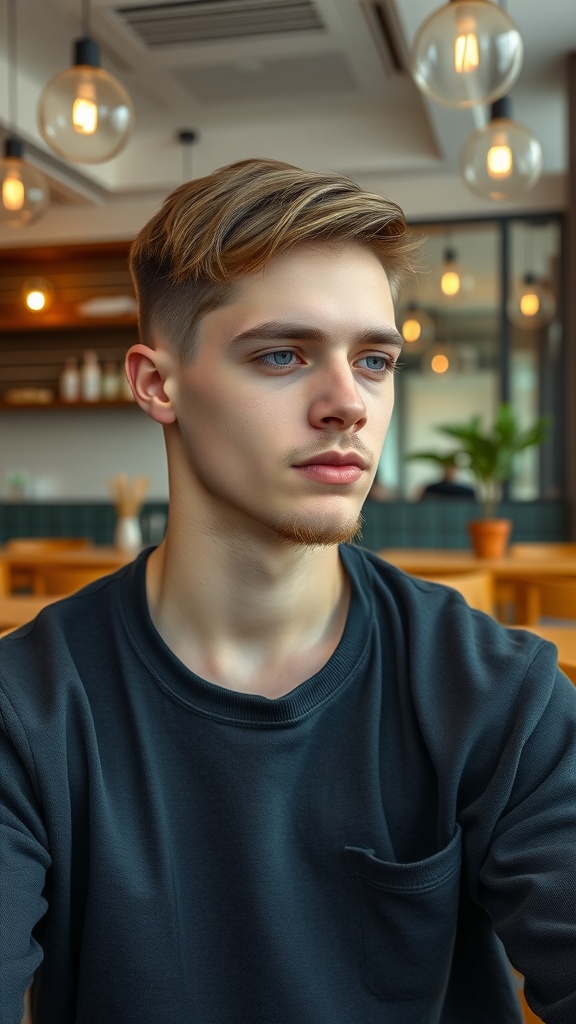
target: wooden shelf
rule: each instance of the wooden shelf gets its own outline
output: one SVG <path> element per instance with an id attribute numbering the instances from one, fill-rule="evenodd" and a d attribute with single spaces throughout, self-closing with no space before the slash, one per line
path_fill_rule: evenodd
<path id="1" fill-rule="evenodd" d="M 72 356 L 81 364 L 85 350 L 95 350 L 102 368 L 106 362 L 122 366 L 127 348 L 138 339 L 137 318 L 129 308 L 109 307 L 112 316 L 86 316 L 82 309 L 89 302 L 135 298 L 128 266 L 129 241 L 115 243 L 7 249 L 0 251 L 0 411 L 62 409 L 110 409 L 132 406 L 130 401 L 103 401 L 99 403 L 63 403 L 57 397 L 50 403 L 12 403 L 2 400 L 8 389 L 47 388 L 58 397 L 60 376 L 66 360 Z M 45 278 L 52 288 L 51 303 L 47 310 L 36 314 L 26 310 L 23 304 L 24 285 L 35 278 Z M 102 307 L 93 310 L 101 314 Z"/>
<path id="2" fill-rule="evenodd" d="M 87 317 L 79 315 L 74 309 L 65 309 L 56 313 L 36 314 L 3 315 L 0 336 L 15 334 L 45 334 L 51 332 L 57 334 L 72 331 L 80 331 L 87 334 L 106 331 L 112 329 L 136 330 L 138 322 L 136 316 L 128 315 L 108 317 Z"/>
<path id="3" fill-rule="evenodd" d="M 0 412 L 36 411 L 45 412 L 56 410 L 76 411 L 81 410 L 109 411 L 114 409 L 129 408 L 139 408 L 138 403 L 132 400 L 115 400 L 92 402 L 67 402 L 56 399 L 50 402 L 25 402 L 19 403 L 5 402 L 0 399 Z"/>

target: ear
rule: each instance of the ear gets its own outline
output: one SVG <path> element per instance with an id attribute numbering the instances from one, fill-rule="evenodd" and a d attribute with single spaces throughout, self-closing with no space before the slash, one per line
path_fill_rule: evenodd
<path id="1" fill-rule="evenodd" d="M 139 343 L 131 346 L 126 355 L 125 362 L 126 374 L 135 398 L 142 409 L 153 419 L 163 425 L 167 425 L 175 422 L 175 414 L 171 400 L 164 389 L 164 384 L 168 370 L 169 355 L 162 349 L 154 349 Z"/>

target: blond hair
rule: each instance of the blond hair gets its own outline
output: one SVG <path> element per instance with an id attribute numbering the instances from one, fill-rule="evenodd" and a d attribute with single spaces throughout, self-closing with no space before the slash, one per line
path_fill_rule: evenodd
<path id="1" fill-rule="evenodd" d="M 393 296 L 397 298 L 402 279 L 413 270 L 412 257 L 417 244 L 411 240 L 402 210 L 395 204 L 377 194 L 366 192 L 354 181 L 337 173 L 305 171 L 286 163 L 265 159 L 251 159 L 225 166 L 206 177 L 190 181 L 173 191 L 138 235 L 130 252 L 130 266 L 138 296 L 141 338 L 146 344 L 153 344 L 155 331 L 161 332 L 186 359 L 194 353 L 194 329 L 201 316 L 231 300 L 235 279 L 260 269 L 275 256 L 301 244 L 316 241 L 341 243 L 354 242 L 366 246 L 378 257 L 387 275 Z"/>

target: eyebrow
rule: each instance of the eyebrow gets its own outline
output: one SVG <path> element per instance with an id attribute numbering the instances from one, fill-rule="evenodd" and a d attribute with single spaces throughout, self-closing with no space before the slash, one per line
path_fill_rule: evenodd
<path id="1" fill-rule="evenodd" d="M 302 324 L 278 321 L 270 321 L 255 326 L 235 336 L 232 340 L 233 344 L 240 342 L 255 340 L 273 341 L 278 340 L 303 340 L 322 342 L 328 341 L 328 334 L 320 329 Z M 355 339 L 360 343 L 368 344 L 393 346 L 401 350 L 405 342 L 402 336 L 395 328 L 385 328 L 383 329 L 369 329 L 358 334 Z"/>

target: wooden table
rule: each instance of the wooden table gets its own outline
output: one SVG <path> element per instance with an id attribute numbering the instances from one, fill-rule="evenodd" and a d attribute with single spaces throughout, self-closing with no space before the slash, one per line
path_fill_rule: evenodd
<path id="1" fill-rule="evenodd" d="M 83 548 L 71 548 L 40 551 L 12 551 L 4 546 L 0 546 L 0 561 L 6 564 L 9 576 L 12 571 L 27 570 L 31 571 L 37 568 L 48 567 L 64 571 L 71 568 L 80 569 L 100 569 L 103 575 L 112 572 L 133 560 L 134 554 L 109 546 L 100 546 L 96 545 Z M 59 598 L 55 596 L 29 594 L 18 594 L 0 595 L 0 631 L 21 625 L 33 619 L 44 606 Z"/>
<path id="2" fill-rule="evenodd" d="M 50 569 L 64 572 L 68 570 L 87 571 L 95 570 L 99 574 L 103 575 L 114 571 L 133 560 L 135 553 L 122 550 L 112 546 L 88 545 L 84 547 L 59 548 L 40 550 L 11 548 L 10 546 L 0 546 L 0 564 L 4 564 L 10 590 L 14 590 L 13 580 L 18 576 L 28 576 L 33 582 L 34 570 Z"/>
<path id="3" fill-rule="evenodd" d="M 576 627 L 572 626 L 538 624 L 532 625 L 522 625 L 513 628 L 523 628 L 555 644 L 558 650 L 558 661 L 561 668 L 569 677 L 576 684 Z"/>
<path id="4" fill-rule="evenodd" d="M 37 566 L 48 566 L 52 568 L 88 568 L 100 567 L 104 570 L 113 571 L 133 560 L 135 553 L 127 552 L 112 546 L 88 545 L 84 547 L 76 547 L 40 550 L 13 550 L 8 546 L 0 546 L 0 561 L 4 562 L 10 569 L 25 569 Z"/>
<path id="5" fill-rule="evenodd" d="M 14 595 L 10 596 L 0 596 L 0 632 L 20 626 L 34 618 L 45 606 L 59 598 L 53 597 L 40 597 L 29 595 Z"/>
<path id="6" fill-rule="evenodd" d="M 576 578 L 576 557 L 557 556 L 537 557 L 539 558 L 505 556 L 499 559 L 479 559 L 470 550 L 448 549 L 431 549 L 385 548 L 376 552 L 380 557 L 407 572 L 414 575 L 445 575 L 482 569 L 493 573 L 495 578 L 504 580 L 538 576 L 572 576 Z"/>
<path id="7" fill-rule="evenodd" d="M 529 582 L 540 577 L 576 577 L 576 556 L 525 557 L 506 555 L 499 559 L 479 559 L 470 550 L 389 548 L 380 550 L 376 553 L 386 561 L 415 576 L 443 576 L 480 570 L 492 573 L 495 585 L 497 607 L 510 601 L 513 592 L 513 620 L 499 614 L 501 621 L 515 624 L 533 621 L 533 588 Z"/>

